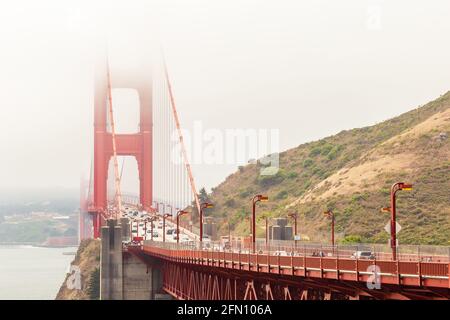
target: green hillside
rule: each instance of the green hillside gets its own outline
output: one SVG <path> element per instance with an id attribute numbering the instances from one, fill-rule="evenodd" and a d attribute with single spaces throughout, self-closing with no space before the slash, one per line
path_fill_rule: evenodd
<path id="1" fill-rule="evenodd" d="M 234 234 L 249 234 L 250 197 L 259 193 L 268 194 L 270 202 L 258 204 L 258 216 L 285 216 L 290 212 L 296 211 L 300 213 L 300 233 L 314 240 L 323 241 L 328 238 L 329 222 L 323 214 L 324 209 L 332 209 L 336 216 L 336 231 L 340 240 L 356 239 L 386 243 L 389 235 L 382 229 L 389 219 L 389 214 L 379 212 L 380 208 L 389 204 L 389 188 L 392 183 L 402 180 L 414 183 L 414 191 L 399 193 L 398 206 L 398 220 L 403 228 L 399 235 L 400 243 L 450 244 L 450 91 L 436 100 L 397 117 L 369 127 L 342 131 L 335 135 L 288 150 L 280 154 L 280 171 L 274 176 L 259 176 L 260 164 L 252 164 L 242 167 L 204 197 L 208 197 L 216 206 L 207 213 L 222 221 L 229 221 Z M 263 222 L 259 220 L 258 236 L 264 236 Z M 228 224 L 222 224 L 222 233 L 228 232 Z"/>

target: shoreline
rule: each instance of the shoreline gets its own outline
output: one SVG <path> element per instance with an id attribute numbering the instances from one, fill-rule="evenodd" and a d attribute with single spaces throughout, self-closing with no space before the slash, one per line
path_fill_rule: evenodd
<path id="1" fill-rule="evenodd" d="M 21 247 L 25 246 L 26 247 L 45 248 L 78 248 L 79 245 L 60 245 L 62 246 L 54 245 L 48 245 L 39 243 L 25 242 L 11 242 L 9 243 L 0 243 L 0 247 Z"/>

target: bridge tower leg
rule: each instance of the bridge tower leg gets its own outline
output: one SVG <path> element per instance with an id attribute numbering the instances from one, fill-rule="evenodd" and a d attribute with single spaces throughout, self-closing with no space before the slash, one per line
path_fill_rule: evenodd
<path id="1" fill-rule="evenodd" d="M 140 183 L 140 203 L 145 211 L 151 209 L 153 188 L 152 183 L 152 152 L 153 148 L 152 123 L 152 81 L 150 68 L 143 64 L 137 70 L 116 71 L 111 69 L 111 88 L 124 88 L 136 90 L 139 98 L 140 108 L 140 115 L 139 132 L 132 134 L 116 134 L 117 156 L 132 156 L 136 158 L 138 166 Z M 90 212 L 93 216 L 94 238 L 99 238 L 101 225 L 103 224 L 102 213 L 107 210 L 107 184 L 109 163 L 113 155 L 112 138 L 108 128 L 107 109 L 108 98 L 107 65 L 106 60 L 104 63 L 97 65 L 95 83 L 94 114 L 94 194 L 93 205 Z"/>

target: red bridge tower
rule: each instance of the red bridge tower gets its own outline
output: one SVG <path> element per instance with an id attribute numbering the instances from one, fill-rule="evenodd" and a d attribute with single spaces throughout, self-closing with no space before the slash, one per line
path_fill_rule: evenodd
<path id="1" fill-rule="evenodd" d="M 131 70 L 111 72 L 111 88 L 121 88 L 136 89 L 139 98 L 140 110 L 140 122 L 139 131 L 134 134 L 116 134 L 117 156 L 132 156 L 136 158 L 139 172 L 140 188 L 140 203 L 144 210 L 150 210 L 152 203 L 152 148 L 152 81 L 150 68 L 142 67 L 138 70 Z M 93 220 L 94 238 L 98 238 L 100 234 L 100 228 L 107 213 L 107 184 L 109 163 L 113 155 L 112 136 L 108 130 L 107 111 L 108 96 L 109 92 L 108 87 L 107 72 L 108 65 L 106 63 L 96 69 L 94 111 L 94 197 L 88 212 L 92 214 Z"/>

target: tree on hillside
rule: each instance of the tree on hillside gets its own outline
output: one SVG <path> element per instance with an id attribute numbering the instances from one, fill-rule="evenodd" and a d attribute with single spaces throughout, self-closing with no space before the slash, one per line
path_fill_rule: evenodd
<path id="1" fill-rule="evenodd" d="M 200 204 L 206 202 L 211 202 L 211 201 L 207 192 L 205 188 L 204 187 L 200 189 L 199 192 L 198 197 L 199 195 L 199 200 Z M 199 214 L 199 212 L 198 212 L 195 200 L 192 203 L 192 219 L 193 221 L 197 221 L 197 218 Z"/>
<path id="2" fill-rule="evenodd" d="M 205 202 L 209 202 L 210 200 L 205 188 L 204 187 L 200 189 L 199 194 L 199 199 L 201 203 Z"/>

